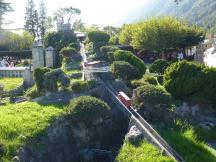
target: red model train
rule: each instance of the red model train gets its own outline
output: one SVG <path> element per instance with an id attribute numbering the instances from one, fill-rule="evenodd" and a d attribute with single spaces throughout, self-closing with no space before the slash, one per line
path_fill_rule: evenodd
<path id="1" fill-rule="evenodd" d="M 131 99 L 123 92 L 119 92 L 118 94 L 118 98 L 125 106 L 129 108 L 130 106 L 131 108 Z"/>

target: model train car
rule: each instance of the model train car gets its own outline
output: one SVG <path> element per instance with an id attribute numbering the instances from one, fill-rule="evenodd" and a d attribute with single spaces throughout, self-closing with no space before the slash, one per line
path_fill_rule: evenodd
<path id="1" fill-rule="evenodd" d="M 123 92 L 119 92 L 118 94 L 118 98 L 125 106 L 129 108 L 130 106 L 131 108 L 131 102 L 132 102 L 130 98 Z"/>

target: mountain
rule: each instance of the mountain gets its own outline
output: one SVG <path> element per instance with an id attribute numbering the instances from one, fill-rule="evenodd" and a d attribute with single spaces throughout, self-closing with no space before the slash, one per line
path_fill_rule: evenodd
<path id="1" fill-rule="evenodd" d="M 196 24 L 203 27 L 207 29 L 215 30 L 216 32 L 216 0 L 182 0 L 177 4 L 172 0 L 151 0 L 146 4 L 135 10 L 131 12 L 122 19 L 119 23 L 120 24 L 126 23 L 130 23 L 145 19 L 149 17 L 156 16 L 172 16 L 188 21 L 189 23 Z"/>

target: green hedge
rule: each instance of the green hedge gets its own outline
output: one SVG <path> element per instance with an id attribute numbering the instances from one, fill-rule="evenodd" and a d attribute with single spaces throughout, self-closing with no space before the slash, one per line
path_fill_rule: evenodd
<path id="1" fill-rule="evenodd" d="M 180 62 L 174 63 L 169 66 L 165 72 L 164 77 L 164 83 L 163 83 L 166 89 L 175 97 L 181 99 L 188 99 L 193 96 L 198 94 L 197 93 L 197 92 L 202 91 L 202 87 L 204 86 L 205 82 L 204 80 L 205 76 L 201 69 L 205 68 L 201 65 L 193 62 L 182 61 Z"/>
<path id="2" fill-rule="evenodd" d="M 139 70 L 135 67 L 129 63 L 124 61 L 114 61 L 112 65 L 111 66 L 111 70 L 115 77 L 120 78 L 121 78 L 125 81 L 129 81 L 133 79 L 135 79 L 139 77 Z"/>
<path id="3" fill-rule="evenodd" d="M 120 50 L 118 50 L 114 52 L 114 60 L 117 61 L 124 61 L 128 62 L 132 65 L 136 67 L 140 72 L 140 77 L 145 74 L 146 70 L 146 67 L 143 61 L 134 55 L 132 52 L 128 51 Z"/>
<path id="4" fill-rule="evenodd" d="M 85 92 L 94 87 L 95 87 L 96 83 L 95 81 L 76 81 L 72 83 L 71 86 L 72 91 L 76 93 L 81 93 Z"/>
<path id="5" fill-rule="evenodd" d="M 67 111 L 67 115 L 71 118 L 74 124 L 78 123 L 76 122 L 83 123 L 87 126 L 92 126 L 93 123 L 98 119 L 106 117 L 109 113 L 110 108 L 111 109 L 106 103 L 101 100 L 94 97 L 86 96 L 81 96 L 83 97 L 79 97 L 72 100 L 69 106 Z"/>
<path id="6" fill-rule="evenodd" d="M 119 50 L 119 48 L 115 46 L 102 46 L 100 49 L 100 51 L 102 54 L 103 59 L 109 62 L 115 61 L 114 60 L 114 56 L 113 56 L 115 51 L 118 50 Z"/>
<path id="7" fill-rule="evenodd" d="M 153 78 L 155 77 L 147 76 L 149 77 L 144 77 L 144 81 L 152 85 L 156 85 L 154 86 L 158 85 L 157 79 Z"/>
<path id="8" fill-rule="evenodd" d="M 133 101 L 133 105 L 137 108 L 143 111 L 145 111 L 146 118 L 150 120 L 154 120 L 158 121 L 160 119 L 169 119 L 169 115 L 168 113 L 170 108 L 171 102 L 171 95 L 164 89 L 158 86 L 150 85 L 143 85 L 145 86 L 138 87 L 138 88 L 134 90 Z M 163 120 L 166 121 L 168 120 Z"/>
<path id="9" fill-rule="evenodd" d="M 50 71 L 50 69 L 46 68 L 36 68 L 34 71 L 34 78 L 37 90 L 40 92 L 41 91 L 45 88 L 44 85 L 44 78 L 43 77 L 45 73 Z"/>
<path id="10" fill-rule="evenodd" d="M 154 61 L 149 68 L 149 72 L 153 73 L 164 74 L 164 72 L 169 65 L 168 61 L 160 59 L 157 59 L 159 60 Z"/>

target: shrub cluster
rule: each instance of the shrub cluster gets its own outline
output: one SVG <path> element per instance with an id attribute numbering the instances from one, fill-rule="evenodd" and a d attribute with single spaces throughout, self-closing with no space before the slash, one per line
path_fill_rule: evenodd
<path id="1" fill-rule="evenodd" d="M 96 31 L 92 31 L 88 33 L 88 37 L 90 41 L 94 43 L 105 42 L 107 43 L 109 41 L 110 37 L 107 33 L 97 30 Z"/>
<path id="2" fill-rule="evenodd" d="M 60 83 L 61 87 L 64 89 L 70 85 L 70 79 L 61 69 L 57 69 L 53 70 L 46 68 L 36 68 L 34 71 L 34 76 L 36 84 L 36 91 L 40 92 L 39 93 L 45 90 L 52 91 L 53 91 L 57 90 L 58 86 L 58 83 Z"/>
<path id="3" fill-rule="evenodd" d="M 164 74 L 164 72 L 169 65 L 168 61 L 161 59 L 159 59 L 157 60 L 151 64 L 151 66 L 149 68 L 149 72 L 153 73 L 157 73 L 161 75 L 162 74 Z"/>
<path id="4" fill-rule="evenodd" d="M 137 79 L 135 78 L 139 77 L 139 70 L 135 67 L 129 63 L 124 61 L 114 61 L 112 65 L 111 66 L 111 70 L 115 77 L 121 78 L 125 81 L 129 81 L 133 79 Z"/>
<path id="5" fill-rule="evenodd" d="M 100 51 L 102 54 L 103 59 L 109 62 L 115 61 L 114 60 L 114 52 L 117 50 L 119 50 L 119 48 L 115 46 L 102 46 L 100 49 Z"/>
<path id="6" fill-rule="evenodd" d="M 128 62 L 132 65 L 136 67 L 140 72 L 140 78 L 144 73 L 145 75 L 146 69 L 146 67 L 143 61 L 134 55 L 132 52 L 128 51 L 120 50 L 118 50 L 114 52 L 114 60 L 117 61 L 124 61 Z"/>
<path id="7" fill-rule="evenodd" d="M 67 47 L 65 47 L 61 49 L 60 53 L 63 58 L 63 59 L 67 64 L 71 62 L 72 60 L 75 61 L 81 61 L 82 57 L 81 56 L 77 51 L 75 48 Z"/>
<path id="8" fill-rule="evenodd" d="M 215 83 L 216 75 L 216 70 L 215 68 L 211 68 L 205 67 L 197 63 L 193 62 L 181 61 L 183 62 L 179 62 L 172 64 L 171 64 L 170 68 L 169 66 L 165 72 L 164 77 L 164 85 L 167 90 L 176 98 L 189 100 L 198 103 L 211 103 L 215 104 L 216 102 L 215 100 L 216 96 L 216 81 Z"/>
<path id="9" fill-rule="evenodd" d="M 145 114 L 147 118 L 154 119 L 160 119 L 162 115 L 167 113 L 170 107 L 171 100 L 171 96 L 167 91 L 160 87 L 152 85 L 143 85 L 145 86 L 138 87 L 138 88 L 134 90 L 133 99 L 133 104 L 134 104 L 136 108 L 145 110 Z"/>
<path id="10" fill-rule="evenodd" d="M 95 87 L 96 82 L 94 81 L 76 81 L 72 83 L 71 88 L 73 92 L 77 93 L 81 93 L 89 90 L 94 87 Z"/>
<path id="11" fill-rule="evenodd" d="M 67 115 L 72 119 L 73 123 L 81 122 L 85 124 L 87 126 L 92 126 L 96 120 L 102 118 L 106 117 L 109 113 L 110 107 L 104 102 L 94 97 L 86 96 L 81 96 L 83 97 L 79 97 L 72 100 L 68 108 Z"/>
<path id="12" fill-rule="evenodd" d="M 46 68 L 36 68 L 34 71 L 34 78 L 37 90 L 40 91 L 44 89 L 44 78 L 43 77 L 45 73 L 50 71 L 50 69 Z"/>
<path id="13" fill-rule="evenodd" d="M 152 85 L 156 85 L 154 86 L 158 85 L 157 79 L 154 78 L 156 77 L 147 76 L 149 77 L 144 77 L 144 81 Z"/>

